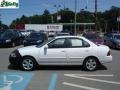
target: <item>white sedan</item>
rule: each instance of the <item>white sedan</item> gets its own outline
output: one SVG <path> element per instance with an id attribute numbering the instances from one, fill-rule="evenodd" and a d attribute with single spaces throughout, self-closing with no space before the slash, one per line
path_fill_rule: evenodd
<path id="1" fill-rule="evenodd" d="M 111 62 L 112 60 L 112 58 L 111 53 L 109 47 L 108 47 L 104 45 L 97 45 L 87 39 L 83 37 L 77 36 L 59 36 L 57 37 L 56 37 L 50 41 L 44 43 L 40 45 L 37 45 L 20 48 L 14 51 L 10 54 L 9 60 L 12 65 L 20 66 L 23 70 L 28 70 L 26 71 L 34 70 L 39 64 L 39 66 L 42 65 L 82 65 L 85 70 L 87 70 L 92 71 L 97 69 L 97 67 L 104 63 Z"/>

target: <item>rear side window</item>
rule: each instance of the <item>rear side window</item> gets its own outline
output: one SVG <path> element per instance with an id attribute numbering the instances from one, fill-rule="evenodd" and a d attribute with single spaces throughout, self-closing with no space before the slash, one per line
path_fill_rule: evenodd
<path id="1" fill-rule="evenodd" d="M 82 47 L 83 45 L 82 40 L 78 39 L 71 39 L 71 47 Z"/>
<path id="2" fill-rule="evenodd" d="M 81 39 L 75 38 L 71 38 L 70 40 L 71 44 L 71 48 L 84 47 L 90 47 L 90 44 L 87 42 Z"/>

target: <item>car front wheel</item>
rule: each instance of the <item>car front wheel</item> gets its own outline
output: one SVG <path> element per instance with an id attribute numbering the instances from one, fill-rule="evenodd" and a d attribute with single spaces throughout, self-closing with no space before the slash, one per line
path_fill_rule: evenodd
<path id="1" fill-rule="evenodd" d="M 83 66 L 84 69 L 89 71 L 93 71 L 97 69 L 98 65 L 98 63 L 97 59 L 96 59 L 92 57 L 91 57 L 89 58 L 88 58 L 84 61 Z"/>
<path id="2" fill-rule="evenodd" d="M 24 57 L 21 63 L 21 66 L 22 70 L 29 71 L 31 71 L 35 69 L 37 65 L 35 60 L 33 58 L 29 57 L 25 57 L 25 59 Z"/>

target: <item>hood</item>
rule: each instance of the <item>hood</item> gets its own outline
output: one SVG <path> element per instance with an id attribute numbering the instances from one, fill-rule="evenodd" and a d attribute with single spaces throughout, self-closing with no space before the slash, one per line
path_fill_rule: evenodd
<path id="1" fill-rule="evenodd" d="M 38 55 L 40 50 L 41 49 L 37 48 L 34 44 L 33 46 L 29 46 L 20 48 L 18 50 L 21 56 L 27 56 L 25 55 L 34 56 L 35 55 L 36 57 L 36 55 L 40 56 Z"/>
<path id="2" fill-rule="evenodd" d="M 33 46 L 28 46 L 17 49 L 20 51 L 23 50 L 21 51 L 26 50 L 31 50 L 36 48 L 36 45 L 31 45 Z"/>

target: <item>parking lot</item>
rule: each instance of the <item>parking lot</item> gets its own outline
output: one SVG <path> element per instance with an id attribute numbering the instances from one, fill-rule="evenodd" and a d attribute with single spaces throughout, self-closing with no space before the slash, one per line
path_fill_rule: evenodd
<path id="1" fill-rule="evenodd" d="M 32 74 L 32 79 L 29 79 L 27 83 L 29 84 L 27 85 L 26 83 L 27 90 L 75 90 L 111 90 L 118 90 L 120 87 L 120 71 L 119 67 L 120 63 L 120 59 L 119 61 L 120 55 L 119 50 L 111 50 L 113 56 L 113 60 L 112 63 L 107 63 L 107 64 L 96 71 L 91 72 L 83 71 L 80 66 L 46 66 L 42 66 L 37 70 L 29 72 L 24 72 L 16 68 L 10 67 L 9 66 L 9 56 L 10 52 L 11 52 L 17 48 L 21 47 L 23 46 L 17 46 L 19 47 L 9 48 L 0 48 L 0 61 L 1 59 L 0 68 L 1 74 L 4 72 L 6 72 L 14 74 L 14 76 L 17 74 L 21 76 L 22 76 L 22 75 L 18 73 L 23 73 L 23 81 L 25 83 L 24 79 L 27 80 L 24 74 L 25 73 Z M 12 89 L 8 89 L 6 90 L 10 90 Z M 6 75 L 9 76 L 11 75 Z M 16 77 L 18 77 L 17 75 Z M 2 77 L 1 79 L 3 79 Z"/>

